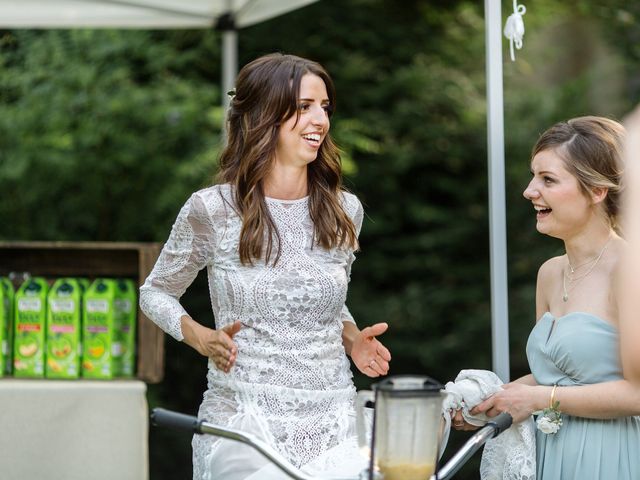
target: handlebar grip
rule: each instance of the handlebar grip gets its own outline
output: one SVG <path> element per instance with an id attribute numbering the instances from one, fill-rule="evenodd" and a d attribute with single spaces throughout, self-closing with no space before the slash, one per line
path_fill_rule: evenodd
<path id="1" fill-rule="evenodd" d="M 151 422 L 156 426 L 178 428 L 178 429 L 189 430 L 195 433 L 202 433 L 200 428 L 202 421 L 198 420 L 197 417 L 175 412 L 161 408 L 153 408 L 151 415 Z"/>
<path id="2" fill-rule="evenodd" d="M 498 435 L 510 427 L 513 423 L 513 419 L 511 415 L 507 412 L 503 412 L 497 416 L 490 421 L 486 424 L 494 427 L 495 431 L 494 437 Z"/>

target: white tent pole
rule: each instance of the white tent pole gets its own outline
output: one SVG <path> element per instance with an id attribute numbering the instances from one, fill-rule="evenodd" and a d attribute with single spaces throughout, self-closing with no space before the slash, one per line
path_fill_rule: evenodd
<path id="1" fill-rule="evenodd" d="M 504 148 L 503 77 L 501 0 L 485 0 L 485 35 L 486 57 L 488 150 L 490 239 L 492 331 L 492 369 L 504 382 L 510 381 L 509 350 L 508 305 L 507 261 Z"/>
<path id="2" fill-rule="evenodd" d="M 226 9 L 227 13 L 219 18 L 218 28 L 222 31 L 223 40 L 222 57 L 222 104 L 225 114 L 225 118 L 230 99 L 227 94 L 234 86 L 237 73 L 238 53 L 237 31 L 236 29 L 234 12 L 233 7 L 233 0 L 226 0 Z"/>
<path id="3" fill-rule="evenodd" d="M 222 32 L 222 64 L 221 93 L 221 101 L 223 109 L 223 119 L 221 131 L 223 140 L 226 142 L 227 135 L 226 128 L 226 122 L 227 112 L 230 102 L 228 92 L 234 88 L 237 74 L 238 64 L 238 45 L 237 32 L 232 0 L 226 0 L 226 13 L 220 16 L 215 28 Z"/>
<path id="4" fill-rule="evenodd" d="M 227 94 L 234 86 L 237 73 L 238 57 L 238 51 L 237 30 L 225 30 L 222 34 L 223 38 L 222 61 L 222 104 L 226 113 L 229 104 L 229 98 Z"/>

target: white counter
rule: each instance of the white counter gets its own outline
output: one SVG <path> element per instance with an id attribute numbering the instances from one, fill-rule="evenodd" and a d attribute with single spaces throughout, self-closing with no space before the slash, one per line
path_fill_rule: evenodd
<path id="1" fill-rule="evenodd" d="M 38 380 L 5 378 L 0 380 L 0 479 L 10 480 L 148 480 L 148 413 L 145 383 L 135 380 L 100 381 L 84 380 L 69 381 L 61 380 Z"/>

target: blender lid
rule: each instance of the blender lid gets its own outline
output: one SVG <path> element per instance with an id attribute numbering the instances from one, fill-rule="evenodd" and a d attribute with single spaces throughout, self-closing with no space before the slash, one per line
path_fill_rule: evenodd
<path id="1" fill-rule="evenodd" d="M 440 395 L 441 391 L 444 387 L 440 382 L 428 376 L 414 375 L 396 375 L 385 379 L 372 385 L 373 390 L 384 392 L 393 396 L 410 397 Z"/>

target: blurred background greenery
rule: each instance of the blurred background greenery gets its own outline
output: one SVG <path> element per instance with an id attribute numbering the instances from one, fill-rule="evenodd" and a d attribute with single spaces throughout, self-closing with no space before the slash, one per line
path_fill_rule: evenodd
<path id="1" fill-rule="evenodd" d="M 264 53 L 279 51 L 316 59 L 328 69 L 336 83 L 339 105 L 331 127 L 344 152 L 345 185 L 362 199 L 367 213 L 361 236 L 361 251 L 354 265 L 348 303 L 360 327 L 385 320 L 391 327 L 383 339 L 393 354 L 391 373 L 426 373 L 446 383 L 464 368 L 491 368 L 484 25 L 482 2 L 465 0 L 325 0 L 240 32 L 240 65 Z M 214 30 L 154 31 L 92 30 L 0 30 L 0 240 L 164 241 L 180 207 L 192 191 L 212 183 L 221 144 L 220 34 Z M 529 179 L 529 152 L 538 135 L 554 122 L 579 115 L 598 114 L 620 119 L 640 101 L 640 2 L 579 0 L 526 2 L 524 46 L 512 64 L 504 41 L 504 73 L 511 369 L 513 379 L 528 372 L 523 348 L 534 319 L 534 297 L 536 270 L 545 258 L 563 251 L 560 242 L 537 235 L 532 207 L 520 195 Z M 167 339 L 165 381 L 149 387 L 149 404 L 195 414 L 205 387 L 206 360 L 180 343 Z M 152 430 L 150 434 L 151 479 L 191 478 L 190 435 Z M 183 297 L 186 308 L 203 323 L 213 323 L 204 273 Z M 457 478 L 477 478 L 478 457 Z M 454 432 L 447 456 L 469 435 Z M 370 381 L 356 373 L 357 387 L 369 387 Z M 503 1 L 505 19 L 512 3 Z"/>

